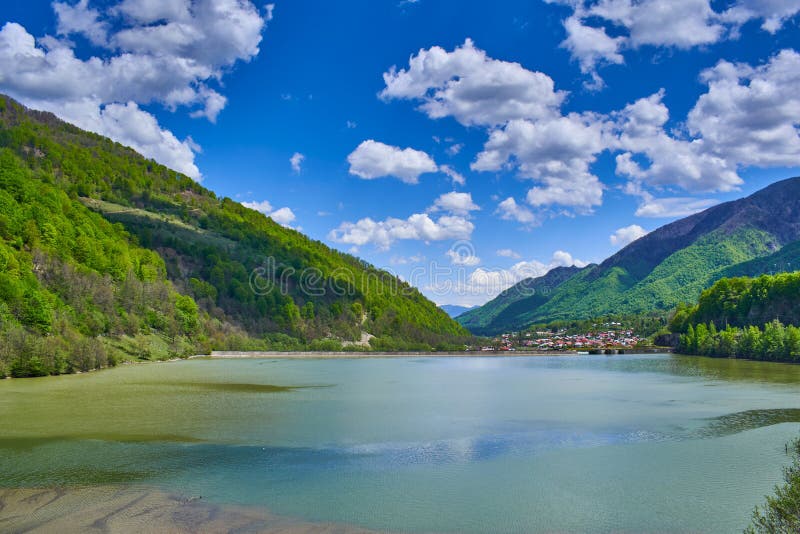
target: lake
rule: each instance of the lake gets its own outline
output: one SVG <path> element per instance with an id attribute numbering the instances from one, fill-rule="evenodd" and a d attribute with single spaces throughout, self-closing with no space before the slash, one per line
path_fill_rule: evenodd
<path id="1" fill-rule="evenodd" d="M 403 358 L 278 360 L 266 359 L 193 360 L 128 366 L 83 375 L 0 381 L 0 487 L 5 488 L 144 488 L 201 499 L 223 508 L 261 510 L 306 522 L 405 532 L 733 532 L 747 526 L 753 508 L 781 479 L 781 468 L 789 462 L 783 447 L 800 431 L 800 366 L 667 355 Z M 0 530 L 15 524 L 7 517 Z"/>

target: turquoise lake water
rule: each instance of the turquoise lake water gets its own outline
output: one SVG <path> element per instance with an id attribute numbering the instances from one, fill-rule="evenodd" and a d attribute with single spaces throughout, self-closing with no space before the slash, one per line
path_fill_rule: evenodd
<path id="1" fill-rule="evenodd" d="M 122 484 L 160 488 L 221 503 L 262 507 L 285 516 L 385 530 L 419 532 L 734 532 L 746 526 L 754 506 L 781 480 L 781 469 L 789 460 L 783 446 L 800 431 L 800 366 L 667 355 L 360 359 L 344 360 L 197 360 L 132 366 L 76 376 L 0 381 L 0 486 L 9 487 Z"/>

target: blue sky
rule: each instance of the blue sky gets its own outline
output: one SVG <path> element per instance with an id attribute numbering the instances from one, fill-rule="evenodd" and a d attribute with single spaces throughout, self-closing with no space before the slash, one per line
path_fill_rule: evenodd
<path id="1" fill-rule="evenodd" d="M 122 0 L 9 1 L 0 5 L 0 89 L 32 107 L 47 109 L 80 126 L 108 135 L 192 176 L 217 193 L 245 203 L 336 248 L 352 252 L 411 281 L 438 303 L 478 304 L 522 277 L 542 274 L 555 265 L 601 261 L 633 239 L 689 212 L 750 193 L 776 180 L 800 174 L 800 30 L 800 0 L 594 0 L 469 2 L 464 0 L 372 1 Z"/>

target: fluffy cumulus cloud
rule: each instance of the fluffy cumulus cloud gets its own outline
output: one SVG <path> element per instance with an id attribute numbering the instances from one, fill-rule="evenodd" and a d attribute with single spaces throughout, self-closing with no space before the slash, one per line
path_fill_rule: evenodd
<path id="1" fill-rule="evenodd" d="M 57 31 L 59 35 L 82 34 L 94 44 L 100 46 L 107 44 L 107 37 L 109 29 L 108 24 L 100 20 L 100 12 L 95 9 L 88 8 L 88 0 L 81 0 L 73 5 L 63 2 L 53 2 L 53 8 L 57 17 Z"/>
<path id="2" fill-rule="evenodd" d="M 469 239 L 474 229 L 474 224 L 465 217 L 449 215 L 443 215 L 435 219 L 424 213 L 410 215 L 407 219 L 390 218 L 380 221 L 376 221 L 370 218 L 364 218 L 354 223 L 344 222 L 337 228 L 331 231 L 328 237 L 334 242 L 353 245 L 357 247 L 368 244 L 372 244 L 383 250 L 387 250 L 396 240 L 419 240 L 427 242 L 455 239 Z"/>
<path id="3" fill-rule="evenodd" d="M 621 248 L 642 237 L 648 233 L 645 229 L 638 225 L 633 224 L 626 227 L 617 229 L 614 233 L 609 236 L 610 243 L 615 246 Z"/>
<path id="4" fill-rule="evenodd" d="M 455 192 L 451 192 L 440 195 L 434 202 L 429 211 L 433 212 L 438 211 L 445 211 L 460 215 L 466 215 L 470 212 L 480 210 L 480 207 L 475 204 L 470 193 Z"/>
<path id="5" fill-rule="evenodd" d="M 389 218 L 382 221 L 376 221 L 370 218 L 364 218 L 354 223 L 345 221 L 329 233 L 328 238 L 335 242 L 357 246 L 370 244 L 387 251 L 396 240 L 419 240 L 424 242 L 450 240 L 468 240 L 474 229 L 474 225 L 470 220 L 470 212 L 481 209 L 473 202 L 470 193 L 452 192 L 440 195 L 424 213 L 411 214 L 407 219 Z M 436 212 L 444 212 L 437 217 Z"/>
<path id="6" fill-rule="evenodd" d="M 688 191 L 731 191 L 743 182 L 736 172 L 737 160 L 711 151 L 703 138 L 678 138 L 664 129 L 669 117 L 669 111 L 662 101 L 664 91 L 638 100 L 616 114 L 618 135 L 612 147 L 624 150 L 616 158 L 618 174 L 656 186 L 669 186 L 676 185 Z M 647 165 L 643 166 L 637 161 L 637 157 L 646 160 Z"/>
<path id="7" fill-rule="evenodd" d="M 268 216 L 281 225 L 289 227 L 292 222 L 296 219 L 294 212 L 288 207 L 284 207 L 274 210 L 270 202 L 265 200 L 261 201 L 256 201 L 242 202 L 242 205 L 246 207 L 260 212 Z"/>
<path id="8" fill-rule="evenodd" d="M 425 152 L 411 148 L 403 149 L 376 141 L 370 139 L 362 142 L 347 158 L 350 168 L 350 173 L 363 179 L 373 179 L 383 177 L 395 177 L 406 183 L 413 184 L 418 183 L 420 174 L 436 172 L 438 167 L 432 158 Z"/>
<path id="9" fill-rule="evenodd" d="M 290 208 L 286 207 L 283 207 L 270 213 L 269 216 L 276 222 L 284 226 L 288 226 L 295 220 L 296 216 Z"/>
<path id="10" fill-rule="evenodd" d="M 623 63 L 623 50 L 648 46 L 686 49 L 716 43 L 725 39 L 738 37 L 740 27 L 748 21 L 759 20 L 763 30 L 774 34 L 793 16 L 800 12 L 800 0 L 741 0 L 721 4 L 716 12 L 710 0 L 546 0 L 551 3 L 559 3 L 572 7 L 572 14 L 564 19 L 564 28 L 567 36 L 562 44 L 579 64 L 583 72 L 591 75 L 593 88 L 602 86 L 602 81 L 596 71 L 598 65 Z M 606 25 L 612 25 L 622 30 L 622 34 L 612 38 L 606 32 Z"/>
<path id="11" fill-rule="evenodd" d="M 795 50 L 782 50 L 762 65 L 733 64 L 723 61 L 702 73 L 701 78 L 708 86 L 708 91 L 701 95 L 687 116 L 685 133 L 682 137 L 666 129 L 669 113 L 663 101 L 663 91 L 632 103 L 614 115 L 617 136 L 611 147 L 624 151 L 616 156 L 617 174 L 630 178 L 629 190 L 644 200 L 636 214 L 642 216 L 677 216 L 696 212 L 713 204 L 711 200 L 680 197 L 656 199 L 646 191 L 645 186 L 665 187 L 677 186 L 691 193 L 733 190 L 743 183 L 738 171 L 745 167 L 800 166 L 800 135 L 797 118 L 800 114 L 800 56 Z"/>
<path id="12" fill-rule="evenodd" d="M 515 118 L 525 118 L 536 119 L 553 115 L 567 94 L 555 90 L 553 80 L 545 74 L 525 69 L 520 64 L 489 58 L 485 52 L 477 48 L 468 38 L 463 45 L 450 52 L 436 46 L 421 50 L 409 59 L 409 68 L 398 70 L 394 67 L 383 75 L 386 86 L 380 94 L 383 99 L 407 99 L 421 102 L 418 108 L 434 119 L 452 116 L 463 125 L 498 125 Z"/>
<path id="13" fill-rule="evenodd" d="M 509 197 L 499 203 L 496 212 L 502 220 L 512 220 L 527 226 L 532 226 L 538 224 L 538 220 L 535 214 L 529 209 L 522 205 L 519 205 L 513 197 Z"/>
<path id="14" fill-rule="evenodd" d="M 512 157 L 518 167 L 520 176 L 536 180 L 542 184 L 529 190 L 527 198 L 531 206 L 559 205 L 572 207 L 581 212 L 587 212 L 602 202 L 603 186 L 595 175 L 588 171 L 598 153 L 604 149 L 603 134 L 603 122 L 592 114 L 573 114 L 536 121 L 520 119 L 510 121 L 502 128 L 492 131 L 483 149 L 471 166 L 474 171 L 497 171 L 508 165 Z"/>
<path id="15" fill-rule="evenodd" d="M 689 114 L 687 124 L 691 133 L 702 139 L 704 150 L 715 156 L 743 166 L 800 166 L 800 134 L 797 127 L 800 121 L 800 54 L 793 50 L 783 50 L 762 65 L 754 67 L 746 64 L 733 64 L 723 60 L 714 67 L 703 72 L 701 77 L 708 85 L 708 92 L 700 96 L 696 104 Z"/>
<path id="16" fill-rule="evenodd" d="M 248 0 L 128 0 L 92 5 L 86 0 L 75 2 L 54 2 L 59 38 L 44 36 L 38 40 L 19 24 L 9 21 L 0 30 L 0 89 L 29 106 L 50 111 L 79 126 L 106 135 L 198 180 L 201 175 L 193 160 L 198 148 L 190 139 L 179 141 L 172 133 L 160 128 L 152 114 L 142 110 L 140 105 L 156 103 L 168 109 L 187 108 L 192 116 L 215 121 L 226 104 L 226 98 L 215 89 L 225 72 L 239 61 L 248 61 L 258 53 L 264 27 L 271 10 L 260 11 Z M 82 58 L 76 55 L 75 38 L 84 38 L 103 50 L 101 55 Z M 142 142 L 142 134 L 146 130 L 149 141 L 158 130 L 163 143 Z M 142 124 L 116 124 L 122 114 L 127 114 L 126 120 Z"/>
<path id="17" fill-rule="evenodd" d="M 586 84 L 590 89 L 601 89 L 605 84 L 596 71 L 597 66 L 605 63 L 612 64 L 621 64 L 625 62 L 620 50 L 625 40 L 621 37 L 610 37 L 602 27 L 596 28 L 584 24 L 579 17 L 573 15 L 564 21 L 564 27 L 568 37 L 560 45 L 570 51 L 571 55 L 579 61 L 581 72 L 591 75 L 591 81 Z"/>
<path id="18" fill-rule="evenodd" d="M 708 86 L 686 117 L 671 118 L 664 89 L 632 102 L 617 111 L 598 113 L 588 111 L 564 113 L 560 108 L 566 93 L 559 91 L 545 74 L 528 70 L 518 64 L 492 59 L 469 41 L 449 52 L 439 47 L 421 50 L 410 58 L 407 69 L 392 69 L 384 75 L 386 86 L 380 95 L 385 99 L 402 98 L 420 102 L 420 110 L 432 118 L 450 116 L 465 125 L 485 127 L 488 138 L 470 166 L 476 172 L 515 172 L 520 178 L 533 180 L 522 205 L 513 198 L 504 199 L 495 211 L 501 218 L 532 226 L 549 214 L 589 214 L 602 203 L 605 186 L 591 169 L 601 153 L 608 152 L 616 161 L 616 174 L 628 180 L 626 191 L 642 199 L 636 215 L 647 217 L 667 217 L 696 212 L 714 202 L 691 195 L 735 190 L 744 183 L 738 172 L 745 167 L 800 166 L 800 136 L 797 128 L 800 104 L 800 54 L 793 50 L 783 50 L 761 65 L 735 64 L 723 61 L 701 73 L 700 81 Z M 593 49 L 587 43 L 593 40 L 606 42 L 595 55 L 586 56 L 586 73 L 600 62 L 619 62 L 622 42 L 583 27 L 585 20 L 603 19 L 629 29 L 625 46 L 660 45 L 687 47 L 721 38 L 719 33 L 730 29 L 722 14 L 713 11 L 704 0 L 646 1 L 604 0 L 593 2 L 569 1 L 574 10 L 566 46 L 575 51 Z M 750 20 L 757 18 L 772 22 L 764 3 L 740 1 L 730 9 L 748 9 Z M 782 23 L 797 11 L 795 3 L 776 0 L 771 4 Z M 686 17 L 690 32 L 668 30 L 673 21 Z M 665 31 L 656 31 L 658 13 L 665 17 Z M 668 190 L 672 196 L 656 198 Z M 679 189 L 688 195 L 675 195 Z"/>
<path id="19" fill-rule="evenodd" d="M 464 125 L 487 127 L 490 135 L 482 151 L 471 165 L 472 170 L 485 172 L 517 168 L 520 176 L 537 182 L 526 197 L 530 207 L 541 208 L 558 205 L 577 213 L 588 213 L 602 202 L 603 186 L 589 168 L 603 148 L 604 122 L 600 116 L 591 113 L 562 115 L 560 108 L 567 93 L 556 89 L 553 81 L 547 74 L 526 69 L 519 64 L 490 58 L 469 39 L 451 52 L 437 46 L 421 50 L 410 58 L 408 69 L 393 68 L 384 75 L 385 87 L 381 94 L 384 99 L 406 99 L 420 102 L 419 109 L 432 118 L 452 117 Z M 528 208 L 506 204 L 500 211 L 501 216 L 529 224 L 536 218 Z"/>

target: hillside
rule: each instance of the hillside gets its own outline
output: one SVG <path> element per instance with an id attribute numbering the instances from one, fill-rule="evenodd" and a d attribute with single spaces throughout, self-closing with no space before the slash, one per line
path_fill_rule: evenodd
<path id="1" fill-rule="evenodd" d="M 529 315 L 540 306 L 547 302 L 557 289 L 565 282 L 578 274 L 583 269 L 574 267 L 557 267 L 540 277 L 526 279 L 505 290 L 492 300 L 480 307 L 475 308 L 457 317 L 457 321 L 475 334 L 484 335 L 490 335 L 505 331 L 509 331 L 521 328 L 531 323 Z"/>
<path id="2" fill-rule="evenodd" d="M 102 366 L 118 358 L 181 355 L 200 350 L 254 346 L 261 348 L 336 348 L 341 340 L 359 340 L 363 330 L 375 335 L 373 346 L 381 349 L 446 346 L 462 342 L 467 332 L 408 284 L 352 256 L 334 250 L 229 199 L 221 199 L 197 183 L 114 142 L 64 123 L 51 114 L 30 111 L 7 97 L 0 97 L 0 340 L 0 374 L 48 374 Z"/>
<path id="3" fill-rule="evenodd" d="M 755 275 L 788 269 L 793 261 L 800 261 L 798 241 L 800 237 L 800 178 L 793 178 L 773 184 L 745 198 L 722 204 L 664 226 L 633 242 L 600 264 L 586 268 L 560 285 L 547 300 L 539 302 L 532 299 L 502 321 L 494 318 L 493 331 L 512 330 L 531 323 L 587 318 L 607 315 L 636 313 L 670 309 L 682 302 L 693 302 L 704 289 L 720 278 L 737 274 Z M 483 315 L 496 306 L 492 302 L 470 313 L 470 318 Z M 479 331 L 466 315 L 459 318 L 461 324 Z"/>
<path id="4" fill-rule="evenodd" d="M 757 277 L 723 278 L 702 293 L 694 306 L 680 306 L 671 321 L 670 328 L 674 334 L 680 333 L 677 349 L 683 353 L 716 357 L 737 358 L 790 362 L 800 361 L 800 285 L 800 271 Z"/>
<path id="5" fill-rule="evenodd" d="M 673 332 L 686 332 L 688 326 L 701 323 L 714 324 L 724 328 L 729 325 L 735 327 L 761 326 L 774 320 L 800 327 L 800 271 L 755 277 L 722 278 L 702 293 L 694 306 L 679 308 L 670 325 Z"/>

